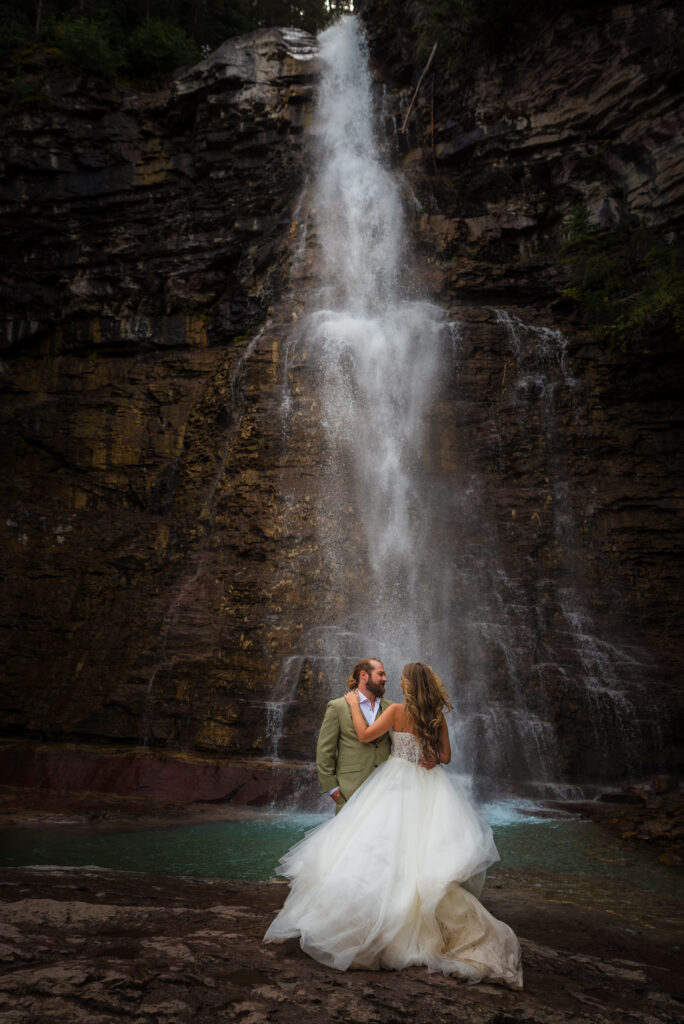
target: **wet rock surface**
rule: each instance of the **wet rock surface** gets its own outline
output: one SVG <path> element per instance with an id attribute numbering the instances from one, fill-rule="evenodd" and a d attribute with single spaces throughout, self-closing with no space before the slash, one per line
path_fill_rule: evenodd
<path id="1" fill-rule="evenodd" d="M 554 722 L 565 777 L 577 777 L 577 737 L 594 735 L 583 754 L 585 772 L 632 775 L 637 765 L 616 752 L 626 720 L 654 718 L 637 745 L 650 748 L 651 767 L 657 771 L 659 758 L 681 769 L 681 752 L 671 744 L 682 714 L 679 690 L 684 636 L 671 614 L 684 592 L 678 516 L 682 496 L 667 467 L 681 429 L 671 382 L 681 386 L 684 370 L 678 345 L 662 337 L 646 352 L 621 353 L 599 345 L 582 329 L 572 308 L 558 299 L 566 280 L 559 256 L 569 213 L 580 204 L 598 224 L 608 227 L 626 218 L 643 218 L 672 239 L 681 232 L 684 173 L 680 67 L 673 39 L 682 37 L 681 9 L 665 1 L 650 6 L 647 25 L 639 4 L 606 5 L 587 19 L 579 12 L 534 8 L 517 31 L 493 51 L 483 46 L 459 68 L 442 40 L 403 134 L 399 131 L 425 61 L 391 0 L 364 0 L 359 6 L 378 68 L 389 88 L 384 106 L 394 159 L 422 205 L 409 204 L 425 289 L 461 326 L 461 354 L 449 393 L 452 415 L 448 440 L 463 488 L 477 478 L 487 493 L 479 519 L 495 518 L 501 562 L 514 585 L 506 599 L 513 605 L 520 585 L 538 614 L 535 624 L 511 623 L 511 632 L 535 651 L 523 674 L 527 706 Z M 609 688 L 607 664 L 615 654 L 614 677 L 639 714 L 601 707 Z M 507 309 L 517 326 L 507 337 L 496 329 L 493 309 Z M 556 347 L 548 334 L 543 357 L 543 327 L 559 330 L 566 342 Z M 601 644 L 609 638 L 615 650 L 591 651 L 591 634 Z M 476 543 L 462 519 L 457 543 Z M 545 667 L 563 664 L 562 680 Z M 588 676 L 593 698 L 580 693 Z"/>
<path id="2" fill-rule="evenodd" d="M 286 762 L 278 764 L 252 759 L 203 757 L 143 749 L 129 750 L 96 746 L 86 747 L 73 744 L 37 744 L 10 741 L 0 744 L 0 772 L 5 780 L 12 780 L 17 797 L 8 801 L 21 810 L 22 792 L 32 803 L 89 800 L 96 806 L 100 795 L 125 798 L 144 815 L 146 801 L 165 805 L 171 803 L 180 808 L 203 804 L 262 807 L 274 804 L 287 807 L 296 795 L 298 806 L 314 805 L 321 795 L 314 764 Z"/>
<path id="3" fill-rule="evenodd" d="M 5 1024 L 66 1020 L 108 1024 L 113 1020 L 177 1024 L 227 1021 L 270 1022 L 349 1020 L 388 1022 L 468 1021 L 477 1024 L 583 1022 L 633 1021 L 648 1024 L 673 1024 L 682 1018 L 680 961 L 682 933 L 678 902 L 606 882 L 596 883 L 542 873 L 492 872 L 482 899 L 490 911 L 512 925 L 522 940 L 526 989 L 521 994 L 491 985 L 466 986 L 415 967 L 401 972 L 334 972 L 305 957 L 294 940 L 281 946 L 264 946 L 260 938 L 286 895 L 284 883 L 255 884 L 110 872 L 17 869 L 0 871 L 1 928 L 0 1017 Z"/>
<path id="4" fill-rule="evenodd" d="M 579 813 L 595 821 L 619 835 L 621 840 L 632 847 L 649 846 L 659 851 L 659 860 L 666 865 L 681 866 L 684 862 L 684 794 L 679 783 L 669 777 L 662 777 L 640 785 L 629 785 L 618 791 L 604 792 L 598 800 L 574 805 Z"/>

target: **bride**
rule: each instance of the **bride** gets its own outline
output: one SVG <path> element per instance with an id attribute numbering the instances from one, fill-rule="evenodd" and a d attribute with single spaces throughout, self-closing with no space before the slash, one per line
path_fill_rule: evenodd
<path id="1" fill-rule="evenodd" d="M 444 712 L 452 708 L 441 681 L 429 666 L 419 662 L 404 666 L 401 683 L 405 701 L 390 705 L 370 727 L 365 723 L 356 689 L 346 695 L 357 737 L 363 743 L 373 741 L 389 731 L 393 751 L 353 795 L 339 815 L 310 832 L 285 855 L 276 870 L 292 882 L 285 904 L 265 934 L 267 943 L 299 937 L 303 951 L 332 968 L 398 969 L 419 964 L 472 983 L 488 980 L 521 989 L 520 946 L 511 928 L 493 917 L 479 902 L 486 868 L 499 858 L 489 826 L 478 816 L 459 784 L 439 766 L 429 771 L 419 765 L 420 758 L 437 758 L 442 766 L 452 759 Z"/>

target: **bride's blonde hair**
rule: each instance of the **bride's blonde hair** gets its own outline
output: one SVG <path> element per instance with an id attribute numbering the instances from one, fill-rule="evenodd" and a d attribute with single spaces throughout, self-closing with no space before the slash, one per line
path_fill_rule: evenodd
<path id="1" fill-rule="evenodd" d="M 441 680 L 429 665 L 419 662 L 406 664 L 402 671 L 402 680 L 405 684 L 404 693 L 407 713 L 414 727 L 416 736 L 420 743 L 426 756 L 438 756 L 440 734 L 445 712 L 453 709 Z"/>

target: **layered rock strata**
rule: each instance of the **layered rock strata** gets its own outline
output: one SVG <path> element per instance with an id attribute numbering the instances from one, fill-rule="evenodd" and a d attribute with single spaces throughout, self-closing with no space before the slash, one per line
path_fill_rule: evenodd
<path id="1" fill-rule="evenodd" d="M 3 728 L 43 736 L 75 736 L 236 752 L 263 750 L 264 703 L 279 667 L 270 650 L 284 628 L 277 618 L 282 597 L 279 491 L 283 446 L 278 414 L 281 342 L 287 331 L 274 308 L 289 274 L 290 238 L 304 173 L 302 140 L 311 102 L 314 41 L 304 33 L 276 29 L 228 43 L 157 95 L 125 93 L 68 76 L 52 76 L 44 105 L 7 113 L 3 220 L 9 260 L 3 288 L 6 315 L 3 365 L 5 624 Z M 291 453 L 292 471 L 308 465 L 305 453 Z"/>

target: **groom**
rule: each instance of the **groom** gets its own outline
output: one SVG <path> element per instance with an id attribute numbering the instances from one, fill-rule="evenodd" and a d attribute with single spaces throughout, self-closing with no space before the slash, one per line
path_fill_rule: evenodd
<path id="1" fill-rule="evenodd" d="M 335 802 L 337 814 L 356 789 L 367 779 L 376 767 L 388 758 L 390 751 L 389 734 L 364 745 L 358 739 L 352 722 L 351 711 L 344 697 L 340 697 L 328 703 L 319 736 L 317 750 L 317 768 L 322 792 L 329 794 Z M 387 679 L 383 664 L 379 659 L 366 658 L 356 664 L 347 682 L 349 689 L 358 691 L 360 708 L 369 726 L 393 701 L 383 698 Z"/>

